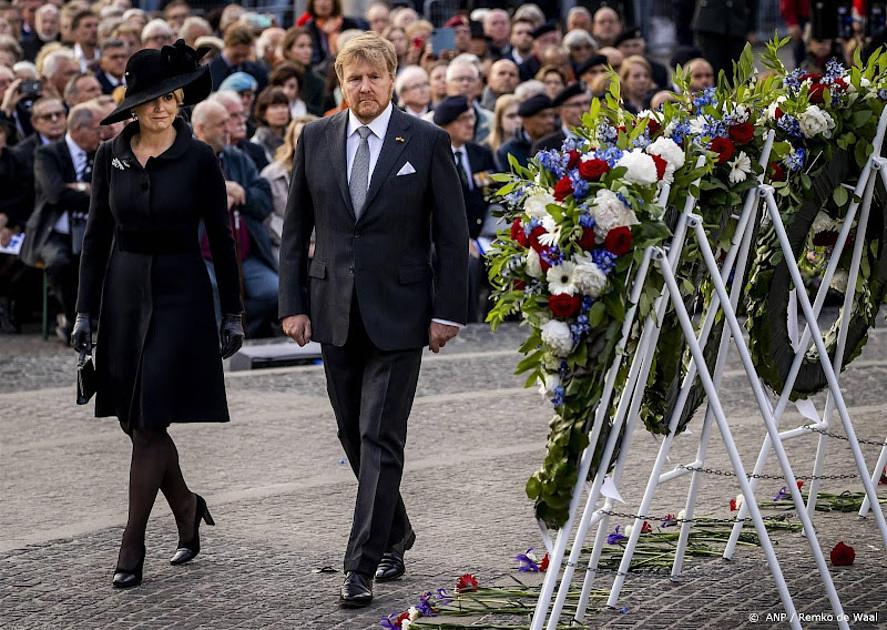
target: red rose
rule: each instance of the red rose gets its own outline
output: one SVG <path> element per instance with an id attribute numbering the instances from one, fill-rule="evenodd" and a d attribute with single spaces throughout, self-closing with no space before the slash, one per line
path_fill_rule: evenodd
<path id="1" fill-rule="evenodd" d="M 728 130 L 729 136 L 736 144 L 746 144 L 752 141 L 755 134 L 753 124 L 746 122 L 731 126 Z"/>
<path id="2" fill-rule="evenodd" d="M 846 91 L 848 87 L 846 81 L 842 78 L 836 78 L 833 83 L 833 90 Z"/>
<path id="3" fill-rule="evenodd" d="M 631 250 L 632 242 L 632 234 L 630 228 L 626 226 L 621 226 L 609 230 L 605 238 L 604 244 L 606 249 L 613 254 L 617 256 L 621 256 L 627 253 Z"/>
<path id="4" fill-rule="evenodd" d="M 800 490 L 802 489 L 804 484 L 804 480 L 796 480 L 796 485 L 799 491 Z"/>
<path id="5" fill-rule="evenodd" d="M 784 112 L 778 107 L 776 107 L 774 111 L 774 117 L 777 121 L 778 120 L 784 115 Z"/>
<path id="6" fill-rule="evenodd" d="M 642 525 L 641 532 L 642 534 L 646 533 L 650 533 L 652 532 L 652 528 L 649 523 L 645 520 Z"/>
<path id="7" fill-rule="evenodd" d="M 653 118 L 648 118 L 647 125 L 650 135 L 654 135 L 660 131 L 662 125 L 658 121 Z"/>
<path id="8" fill-rule="evenodd" d="M 541 251 L 544 246 L 539 242 L 539 238 L 547 232 L 544 228 L 538 224 L 535 228 L 533 228 L 528 238 L 528 242 L 531 248 L 535 250 L 537 253 Z"/>
<path id="9" fill-rule="evenodd" d="M 668 165 L 667 161 L 660 156 L 653 153 L 651 156 L 655 164 L 657 173 L 657 179 L 662 180 L 665 174 Z"/>
<path id="10" fill-rule="evenodd" d="M 572 317 L 578 314 L 581 308 L 582 302 L 581 296 L 577 295 L 572 295 L 562 293 L 558 294 L 554 294 L 549 297 L 548 304 L 552 313 L 556 318 L 565 319 Z"/>
<path id="11" fill-rule="evenodd" d="M 546 552 L 543 557 L 539 564 L 539 572 L 546 572 L 550 562 L 549 554 Z"/>
<path id="12" fill-rule="evenodd" d="M 786 177 L 786 172 L 780 164 L 776 162 L 770 162 L 769 167 L 769 174 L 771 181 L 785 181 Z"/>
<path id="13" fill-rule="evenodd" d="M 823 75 L 820 73 L 807 72 L 800 76 L 799 81 L 802 83 L 808 79 L 815 83 L 815 82 L 819 82 Z"/>
<path id="14" fill-rule="evenodd" d="M 808 95 L 810 102 L 815 104 L 819 104 L 823 103 L 824 99 L 823 93 L 826 86 L 821 83 L 816 82 L 811 85 L 809 89 Z"/>
<path id="15" fill-rule="evenodd" d="M 555 185 L 553 195 L 556 201 L 563 201 L 565 198 L 573 193 L 573 188 L 571 180 L 567 176 L 563 176 Z"/>
<path id="16" fill-rule="evenodd" d="M 592 228 L 583 228 L 582 235 L 577 244 L 584 250 L 588 251 L 595 247 L 596 243 L 596 234 Z"/>
<path id="17" fill-rule="evenodd" d="M 458 578 L 455 589 L 456 592 L 466 592 L 477 591 L 479 583 L 477 578 L 470 573 L 466 573 Z"/>
<path id="18" fill-rule="evenodd" d="M 815 234 L 812 240 L 813 245 L 821 247 L 835 247 L 838 237 L 838 232 L 830 231 L 825 232 L 820 232 Z"/>
<path id="19" fill-rule="evenodd" d="M 522 247 L 527 247 L 528 243 L 528 239 L 521 222 L 520 218 L 516 218 L 511 225 L 511 239 L 516 242 Z"/>
<path id="20" fill-rule="evenodd" d="M 514 279 L 513 284 L 513 288 L 516 290 L 524 290 L 526 287 L 526 283 L 524 280 L 517 278 L 519 279 Z"/>
<path id="21" fill-rule="evenodd" d="M 853 564 L 855 559 L 855 551 L 852 547 L 847 545 L 842 542 L 838 542 L 830 553 L 831 562 L 833 566 L 849 566 Z"/>
<path id="22" fill-rule="evenodd" d="M 573 169 L 577 167 L 581 158 L 581 154 L 576 149 L 568 151 L 569 160 L 567 165 L 568 169 Z"/>
<path id="23" fill-rule="evenodd" d="M 735 153 L 735 146 L 731 140 L 727 138 L 718 137 L 711 141 L 710 150 L 719 154 L 718 163 L 723 164 L 732 158 Z"/>
<path id="24" fill-rule="evenodd" d="M 598 181 L 603 175 L 609 171 L 609 165 L 605 160 L 597 159 L 593 159 L 581 162 L 579 166 L 579 173 L 582 178 L 589 181 Z"/>

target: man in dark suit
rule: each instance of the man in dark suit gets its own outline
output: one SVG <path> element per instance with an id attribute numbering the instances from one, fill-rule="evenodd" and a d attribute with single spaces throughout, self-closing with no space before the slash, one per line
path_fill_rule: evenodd
<path id="1" fill-rule="evenodd" d="M 753 39 L 757 24 L 757 10 L 758 0 L 708 0 L 697 4 L 691 27 L 695 35 L 696 43 L 703 53 L 704 58 L 711 63 L 716 77 L 722 69 L 732 80 L 732 64 L 739 58 L 747 41 Z"/>
<path id="2" fill-rule="evenodd" d="M 110 95 L 119 87 L 124 85 L 124 73 L 128 55 L 128 48 L 126 43 L 119 39 L 112 39 L 103 43 L 101 49 L 101 56 L 99 62 L 99 69 L 94 73 L 102 88 L 102 93 Z"/>
<path id="3" fill-rule="evenodd" d="M 582 115 L 589 110 L 591 99 L 586 87 L 581 81 L 572 84 L 560 91 L 552 101 L 553 107 L 558 108 L 559 117 L 561 122 L 561 127 L 555 132 L 544 137 L 536 142 L 531 149 L 531 154 L 534 155 L 540 151 L 553 150 L 551 149 L 561 150 L 563 144 L 566 139 L 575 135 L 573 130 L 581 124 Z"/>
<path id="4" fill-rule="evenodd" d="M 51 289 L 61 305 L 65 320 L 58 323 L 57 334 L 67 342 L 73 325 L 80 251 L 90 199 L 90 186 L 92 171 L 92 157 L 100 142 L 99 113 L 90 104 L 80 104 L 70 110 L 67 121 L 67 132 L 62 140 L 37 148 L 34 165 L 36 200 L 34 211 L 28 221 L 21 256 L 26 264 L 33 266 L 40 262 L 44 264 Z"/>
<path id="5" fill-rule="evenodd" d="M 450 138 L 452 152 L 459 176 L 467 214 L 469 237 L 469 299 L 468 322 L 481 322 L 484 310 L 479 300 L 484 284 L 485 267 L 483 263 L 484 245 L 479 239 L 482 229 L 487 221 L 489 208 L 488 193 L 492 183 L 492 176 L 497 170 L 492 152 L 487 148 L 472 141 L 476 117 L 465 95 L 444 98 L 434 110 L 433 122 L 446 131 Z"/>
<path id="6" fill-rule="evenodd" d="M 250 60 L 255 39 L 249 27 L 242 24 L 236 23 L 227 28 L 224 35 L 224 45 L 221 53 L 211 61 L 209 65 L 212 81 L 212 90 L 217 90 L 225 78 L 234 72 L 243 71 L 253 76 L 258 83 L 256 93 L 260 92 L 267 84 L 268 79 L 266 71 L 258 64 Z"/>
<path id="7" fill-rule="evenodd" d="M 399 490 L 402 473 L 407 421 L 416 389 L 423 347 L 428 344 L 435 353 L 456 335 L 467 316 L 467 228 L 463 196 L 451 194 L 461 186 L 446 133 L 395 108 L 391 104 L 397 59 L 392 44 L 371 31 L 349 41 L 338 54 L 335 69 L 350 109 L 309 124 L 303 129 L 296 152 L 280 252 L 280 315 L 284 332 L 302 346 L 312 339 L 321 342 L 328 392 L 337 419 L 340 440 L 358 481 L 356 506 L 344 564 L 346 576 L 339 596 L 344 607 L 366 606 L 372 601 L 374 576 L 379 581 L 395 579 L 404 574 L 404 553 L 416 541 Z M 313 229 L 316 233 L 315 255 L 308 267 L 308 251 Z"/>

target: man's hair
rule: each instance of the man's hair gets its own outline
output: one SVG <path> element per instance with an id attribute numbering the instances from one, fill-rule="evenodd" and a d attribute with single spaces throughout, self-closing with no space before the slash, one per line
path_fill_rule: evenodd
<path id="1" fill-rule="evenodd" d="M 105 41 L 101 46 L 101 53 L 104 54 L 108 50 L 119 48 L 126 48 L 127 44 L 119 39 L 113 38 Z"/>
<path id="2" fill-rule="evenodd" d="M 79 26 L 81 21 L 87 18 L 97 18 L 96 14 L 91 10 L 81 10 L 74 14 L 71 22 L 71 26 L 72 30 L 76 30 Z"/>
<path id="3" fill-rule="evenodd" d="M 224 37 L 224 46 L 229 47 L 243 45 L 252 46 L 255 40 L 252 30 L 246 25 L 239 23 L 234 23 L 225 30 Z"/>
<path id="4" fill-rule="evenodd" d="M 35 13 L 35 15 L 41 15 L 47 13 L 55 12 L 55 14 L 60 14 L 57 6 L 47 3 L 40 6 Z"/>
<path id="5" fill-rule="evenodd" d="M 452 81 L 459 68 L 467 67 L 472 69 L 479 79 L 481 75 L 478 65 L 468 58 L 461 58 L 457 57 L 451 61 L 447 68 L 446 77 L 446 81 Z"/>
<path id="6" fill-rule="evenodd" d="M 340 49 L 335 61 L 335 72 L 340 81 L 344 81 L 344 66 L 357 61 L 363 61 L 373 66 L 384 67 L 391 77 L 395 77 L 397 66 L 397 58 L 393 44 L 374 32 L 367 32 L 352 38 Z"/>
<path id="7" fill-rule="evenodd" d="M 395 90 L 399 95 L 403 90 L 404 85 L 411 80 L 417 78 L 423 78 L 428 80 L 428 74 L 421 66 L 415 65 L 411 65 L 403 68 L 395 80 Z"/>
<path id="8" fill-rule="evenodd" d="M 221 90 L 212 94 L 207 100 L 217 103 L 227 109 L 227 104 L 231 103 L 232 104 L 236 103 L 242 107 L 242 101 L 236 92 L 229 90 Z"/>
<path id="9" fill-rule="evenodd" d="M 597 47 L 595 41 L 587 31 L 578 29 L 569 32 L 565 35 L 562 41 L 564 47 L 568 49 L 583 44 L 588 44 L 595 48 Z M 577 9 L 582 7 L 573 7 Z"/>
<path id="10" fill-rule="evenodd" d="M 48 54 L 43 61 L 42 68 L 42 73 L 44 77 L 51 77 L 57 73 L 62 59 L 72 62 L 75 61 L 73 53 L 70 49 L 62 48 Z"/>
<path id="11" fill-rule="evenodd" d="M 214 99 L 210 98 L 210 99 L 199 102 L 193 109 L 191 113 L 191 121 L 194 126 L 203 126 L 206 122 L 210 114 L 214 111 L 221 111 L 227 116 L 227 111 L 221 103 Z"/>
<path id="12" fill-rule="evenodd" d="M 94 107 L 88 103 L 82 103 L 75 106 L 68 112 L 67 123 L 67 130 L 70 132 L 85 126 L 90 126 L 98 115 Z"/>
<path id="13" fill-rule="evenodd" d="M 526 24 L 530 26 L 531 30 L 535 29 L 536 25 L 534 21 L 527 17 L 517 17 L 511 21 L 511 31 L 513 31 L 515 27 L 519 24 Z"/>
<path id="14" fill-rule="evenodd" d="M 79 72 L 70 78 L 64 89 L 64 102 L 69 103 L 76 99 L 80 90 L 77 83 L 83 78 L 94 77 L 94 75 L 90 73 L 85 73 Z"/>
<path id="15" fill-rule="evenodd" d="M 42 109 L 50 104 L 54 102 L 58 104 L 64 106 L 63 101 L 59 98 L 47 96 L 39 98 L 33 102 L 31 111 L 34 112 L 34 111 Z"/>
<path id="16" fill-rule="evenodd" d="M 167 35 L 171 35 L 173 32 L 172 28 L 163 19 L 156 18 L 147 23 L 142 30 L 140 39 L 143 43 L 156 36 L 162 34 Z"/>
<path id="17" fill-rule="evenodd" d="M 6 35 L 0 35 L 0 50 L 6 51 L 13 57 L 15 62 L 22 60 L 24 55 L 22 47 L 12 36 Z"/>

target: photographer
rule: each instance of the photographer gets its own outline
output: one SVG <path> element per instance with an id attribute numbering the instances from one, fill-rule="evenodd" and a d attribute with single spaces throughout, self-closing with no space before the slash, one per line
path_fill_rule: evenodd
<path id="1" fill-rule="evenodd" d="M 7 140 L 7 145 L 11 146 L 33 133 L 30 110 L 32 103 L 41 95 L 41 85 L 39 81 L 26 80 L 18 79 L 10 68 L 0 65 L 0 109 L 0 124 L 5 124 L 9 129 L 10 134 Z"/>

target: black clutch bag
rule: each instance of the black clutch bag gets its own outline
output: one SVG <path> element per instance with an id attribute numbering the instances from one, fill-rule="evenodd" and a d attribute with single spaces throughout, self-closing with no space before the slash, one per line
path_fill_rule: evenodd
<path id="1" fill-rule="evenodd" d="M 80 353 L 77 369 L 77 397 L 76 401 L 78 405 L 83 405 L 87 404 L 95 393 L 96 389 L 96 376 L 92 356 L 85 351 Z"/>

